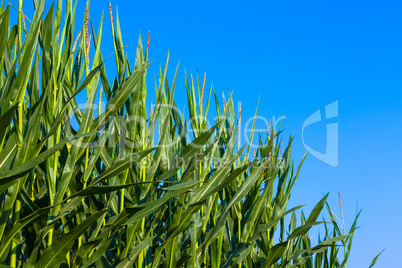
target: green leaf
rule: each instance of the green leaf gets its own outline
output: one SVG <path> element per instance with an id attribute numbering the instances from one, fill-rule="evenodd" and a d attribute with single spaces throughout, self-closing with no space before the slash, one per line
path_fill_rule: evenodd
<path id="1" fill-rule="evenodd" d="M 265 268 L 269 267 L 277 262 L 282 258 L 283 258 L 284 253 L 288 246 L 289 241 L 285 241 L 276 245 L 271 249 L 269 250 L 266 258 L 264 263 L 262 267 Z"/>
<path id="2" fill-rule="evenodd" d="M 5 253 L 8 253 L 5 251 L 8 247 L 12 240 L 19 231 L 28 224 L 30 223 L 37 218 L 45 213 L 51 209 L 49 208 L 43 208 L 37 210 L 26 217 L 22 219 L 15 223 L 13 227 L 6 235 L 1 242 L 0 251 L 0 262 L 4 262 L 7 256 Z"/>
<path id="3" fill-rule="evenodd" d="M 89 226 L 105 213 L 108 212 L 105 210 L 101 211 L 95 213 L 84 220 L 81 224 L 77 225 L 74 229 L 67 233 L 61 236 L 49 247 L 45 249 L 42 255 L 36 265 L 38 267 L 52 267 L 56 266 L 61 263 L 61 262 L 65 257 L 67 253 L 70 249 L 75 240 L 85 232 Z"/>
<path id="4" fill-rule="evenodd" d="M 209 139 L 215 130 L 218 126 L 218 124 L 217 124 L 211 128 L 200 135 L 184 148 L 181 153 L 177 158 L 172 168 L 168 171 L 162 174 L 159 178 L 160 182 L 170 177 L 176 173 L 180 168 L 183 164 L 187 163 L 204 145 Z"/>
<path id="5" fill-rule="evenodd" d="M 385 249 L 384 249 L 377 255 L 376 256 L 372 261 L 369 267 L 369 268 L 373 267 L 376 263 L 378 259 L 378 257 L 382 254 Z"/>
<path id="6" fill-rule="evenodd" d="M 119 263 L 116 267 L 116 268 L 120 268 L 133 267 L 133 265 L 141 251 L 143 251 L 155 238 L 155 236 L 152 236 L 145 239 L 135 247 L 134 248 L 130 253 L 129 256 Z"/>
<path id="7" fill-rule="evenodd" d="M 76 139 L 93 135 L 98 132 L 88 132 L 74 137 L 66 138 L 51 148 L 50 148 L 44 152 L 22 164 L 5 173 L 0 174 L 0 185 L 2 185 L 17 179 L 24 175 L 30 171 L 43 162 L 57 151 L 59 151 L 63 146 L 72 141 Z"/>

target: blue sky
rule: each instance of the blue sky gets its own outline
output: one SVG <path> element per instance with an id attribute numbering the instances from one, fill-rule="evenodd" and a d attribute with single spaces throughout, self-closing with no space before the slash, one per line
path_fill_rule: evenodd
<path id="1" fill-rule="evenodd" d="M 171 81 L 177 62 L 181 59 L 176 98 L 179 107 L 185 106 L 186 100 L 184 78 L 184 68 L 194 74 L 198 68 L 201 75 L 207 71 L 207 83 L 213 82 L 215 90 L 219 93 L 233 90 L 235 101 L 242 101 L 243 118 L 252 117 L 260 96 L 259 114 L 268 118 L 286 116 L 283 125 L 285 141 L 294 134 L 293 158 L 297 164 L 305 151 L 301 137 L 303 122 L 316 111 L 335 101 L 339 101 L 339 117 L 318 123 L 305 130 L 305 142 L 316 150 L 325 151 L 326 123 L 339 123 L 339 166 L 332 167 L 309 155 L 306 160 L 289 205 L 307 204 L 307 213 L 325 193 L 330 192 L 329 203 L 339 216 L 337 191 L 341 192 L 346 225 L 350 227 L 356 212 L 356 205 L 363 209 L 355 235 L 349 267 L 368 267 L 373 257 L 384 248 L 387 248 L 378 261 L 376 267 L 399 267 L 402 260 L 399 250 L 402 237 L 398 227 L 401 220 L 402 160 L 402 143 L 400 139 L 402 128 L 402 31 L 402 2 L 385 0 L 381 1 L 221 1 L 115 1 L 111 5 L 118 6 L 124 44 L 136 43 L 140 30 L 145 41 L 148 30 L 151 30 L 150 56 L 153 61 L 149 71 L 150 84 L 164 62 L 169 49 L 171 58 L 169 76 Z M 103 50 L 104 57 L 113 51 L 108 14 L 108 1 L 92 1 L 90 16 L 97 30 L 102 10 L 105 11 Z M 78 1 L 77 20 L 81 24 L 85 7 L 85 1 Z M 133 62 L 136 44 L 125 50 Z M 24 10 L 28 15 L 31 3 Z"/>

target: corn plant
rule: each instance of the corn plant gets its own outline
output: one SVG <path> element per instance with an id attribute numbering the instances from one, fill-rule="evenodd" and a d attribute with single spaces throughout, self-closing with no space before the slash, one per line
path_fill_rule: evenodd
<path id="1" fill-rule="evenodd" d="M 129 62 L 122 40 L 118 12 L 114 18 L 111 4 L 109 9 L 115 60 L 116 76 L 111 80 L 104 63 L 107 58 L 102 54 L 103 16 L 96 30 L 89 18 L 90 1 L 85 11 L 85 18 L 78 35 L 74 35 L 77 2 L 70 0 L 52 2 L 46 13 L 44 0 L 34 0 L 35 11 L 30 20 L 23 11 L 23 0 L 18 0 L 18 6 L 0 4 L 0 207 L 0 264 L 4 267 L 281 267 L 346 267 L 356 223 L 345 234 L 330 214 L 331 222 L 317 221 L 326 203 L 327 195 L 321 199 L 306 218 L 300 207 L 287 209 L 291 191 L 299 175 L 301 164 L 295 170 L 291 158 L 292 137 L 284 149 L 279 130 L 269 127 L 264 135 L 260 135 L 253 151 L 252 141 L 242 146 L 239 139 L 241 128 L 241 108 L 237 114 L 232 96 L 224 96 L 222 106 L 213 87 L 207 86 L 206 75 L 201 83 L 198 75 L 186 75 L 185 84 L 187 91 L 189 120 L 177 108 L 174 97 L 179 64 L 170 83 L 167 77 L 169 55 L 154 85 L 155 99 L 150 111 L 147 107 L 147 69 L 149 65 L 149 34 L 145 49 L 140 36 L 133 64 Z M 325 226 L 325 236 L 315 244 L 309 237 L 309 229 L 318 224 Z M 207 124 L 208 113 L 213 105 L 217 116 L 211 127 Z M 85 107 L 79 105 L 77 95 L 81 92 L 86 96 Z M 11 26 L 9 17 L 15 13 L 19 23 Z M 254 137 L 255 119 L 250 136 Z M 301 217 L 298 225 L 296 213 Z M 338 253 L 342 247 L 345 254 Z"/>

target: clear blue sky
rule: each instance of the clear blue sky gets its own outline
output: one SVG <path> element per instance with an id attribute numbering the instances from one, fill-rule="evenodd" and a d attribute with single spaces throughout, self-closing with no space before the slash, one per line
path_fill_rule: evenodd
<path id="1" fill-rule="evenodd" d="M 285 140 L 292 134 L 295 136 L 293 156 L 297 164 L 305 151 L 301 137 L 303 123 L 312 113 L 335 101 L 339 101 L 339 117 L 329 121 L 339 123 L 339 165 L 334 168 L 309 155 L 306 160 L 289 205 L 307 204 L 306 213 L 325 193 L 330 192 L 329 203 L 339 216 L 337 191 L 341 191 L 346 225 L 350 226 L 356 211 L 356 204 L 363 209 L 354 239 L 349 267 L 368 267 L 373 257 L 384 248 L 387 248 L 378 261 L 376 267 L 399 267 L 402 260 L 400 252 L 402 235 L 398 227 L 402 219 L 401 211 L 402 171 L 402 144 L 400 136 L 402 131 L 402 3 L 398 1 L 308 1 L 221 1 L 114 1 L 111 5 L 118 6 L 124 44 L 136 43 L 140 30 L 145 41 L 147 32 L 151 31 L 150 56 L 153 60 L 149 73 L 149 83 L 165 60 L 168 49 L 171 54 L 169 77 L 171 81 L 177 61 L 181 58 L 181 68 L 175 95 L 179 106 L 183 107 L 186 102 L 184 78 L 184 68 L 194 74 L 197 68 L 202 75 L 206 71 L 208 83 L 212 81 L 217 92 L 234 90 L 234 99 L 243 103 L 243 118 L 253 116 L 259 95 L 261 100 L 259 114 L 266 117 L 286 115 L 286 119 L 283 123 Z M 103 56 L 113 52 L 108 14 L 108 1 L 92 1 L 90 16 L 97 30 L 103 8 L 105 12 L 103 47 Z M 314 149 L 325 151 L 325 121 L 305 130 L 305 141 Z M 79 1 L 77 17 L 81 25 L 85 6 L 85 1 Z M 133 62 L 135 55 L 135 45 L 125 50 Z M 25 13 L 29 14 L 30 2 Z"/>

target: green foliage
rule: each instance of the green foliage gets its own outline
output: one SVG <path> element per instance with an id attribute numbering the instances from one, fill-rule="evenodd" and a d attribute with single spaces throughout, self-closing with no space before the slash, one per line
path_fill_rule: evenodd
<path id="1" fill-rule="evenodd" d="M 144 52 L 140 36 L 133 66 L 124 52 L 118 14 L 114 20 L 110 12 L 117 71 L 113 83 L 109 83 L 101 48 L 103 16 L 97 33 L 88 19 L 89 0 L 79 39 L 74 36 L 76 4 L 70 0 L 53 2 L 45 14 L 45 0 L 34 1 L 35 13 L 31 20 L 25 17 L 21 0 L 17 8 L 2 5 L 0 11 L 0 141 L 0 264 L 13 267 L 91 267 L 178 267 L 346 267 L 356 226 L 356 220 L 348 233 L 342 232 L 330 212 L 333 228 L 332 234 L 326 222 L 316 222 L 326 202 L 326 195 L 315 207 L 307 219 L 302 212 L 298 225 L 295 214 L 301 207 L 287 209 L 291 190 L 299 175 L 300 165 L 295 174 L 291 160 L 291 139 L 282 156 L 278 130 L 268 129 L 265 137 L 261 136 L 253 160 L 249 160 L 251 145 L 236 149 L 237 130 L 240 126 L 231 95 L 221 108 L 215 93 L 217 119 L 211 129 L 206 127 L 213 86 L 204 105 L 205 77 L 202 87 L 197 74 L 196 86 L 186 78 L 189 113 L 192 120 L 188 129 L 185 116 L 179 113 L 173 98 L 178 68 L 171 84 L 166 77 L 169 56 L 155 86 L 156 101 L 149 115 L 146 108 L 147 94 L 146 76 L 149 64 L 147 48 Z M 325 224 L 325 236 L 314 245 L 309 236 L 309 229 L 318 224 Z M 75 99 L 80 92 L 86 93 L 86 107 L 82 110 Z M 12 11 L 19 15 L 17 25 L 9 24 Z M 102 100 L 106 104 L 103 112 L 96 108 Z M 72 127 L 71 116 L 77 119 L 78 128 Z M 91 61 L 89 55 L 91 43 L 95 53 Z M 340 248 L 345 254 L 338 259 Z M 285 218 L 289 223 L 289 228 L 285 229 Z"/>

